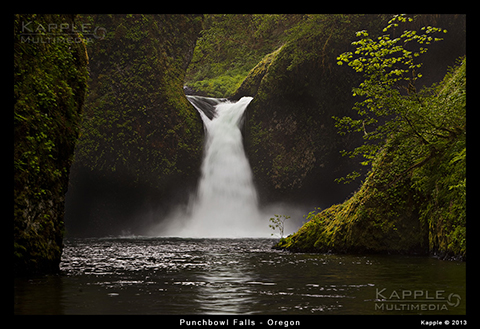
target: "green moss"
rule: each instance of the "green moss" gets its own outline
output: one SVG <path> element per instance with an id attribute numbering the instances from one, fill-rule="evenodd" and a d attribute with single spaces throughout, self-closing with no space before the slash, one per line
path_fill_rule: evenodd
<path id="1" fill-rule="evenodd" d="M 205 94 L 211 97 L 223 98 L 228 97 L 233 94 L 238 87 L 242 82 L 247 74 L 248 71 L 234 70 L 236 71 L 230 71 L 223 75 L 205 79 L 191 83 L 188 85 L 198 92 Z"/>
<path id="2" fill-rule="evenodd" d="M 73 159 L 73 153 L 78 134 L 81 117 L 81 111 L 86 89 L 88 59 L 82 37 L 76 34 L 74 43 L 53 42 L 45 27 L 55 24 L 67 24 L 71 26 L 76 24 L 73 15 L 15 15 L 14 22 L 14 268 L 16 273 L 48 272 L 57 271 L 62 249 L 64 196 L 67 190 L 69 170 Z M 22 28 L 25 24 L 35 29 L 35 35 L 26 37 Z"/>
<path id="3" fill-rule="evenodd" d="M 194 52 L 192 62 L 187 71 L 186 84 L 198 93 L 215 97 L 232 97 L 235 92 L 255 65 L 266 55 L 278 48 L 285 40 L 289 29 L 300 21 L 303 15 L 281 14 L 283 15 L 247 14 L 226 15 L 222 14 L 206 14 L 204 22 L 204 26 Z"/>
<path id="4" fill-rule="evenodd" d="M 439 86 L 438 101 L 447 103 L 448 117 L 464 114 L 458 120 L 459 124 L 444 143 L 443 147 L 437 156 L 414 173 L 415 187 L 429 202 L 425 203 L 421 210 L 421 218 L 429 227 L 429 248 L 447 257 L 454 256 L 466 257 L 466 121 L 465 117 L 466 99 L 466 58 L 457 69 L 450 72 Z"/>
<path id="5" fill-rule="evenodd" d="M 435 88 L 437 103 L 431 102 L 436 116 L 444 110 L 450 116 L 457 115 L 461 116 L 455 121 L 458 131 L 447 140 L 438 139 L 436 146 L 437 150 L 428 161 L 418 163 L 411 140 L 400 134 L 391 137 L 382 151 L 374 160 L 372 168 L 360 189 L 350 198 L 341 204 L 332 206 L 317 215 L 301 227 L 299 231 L 280 242 L 277 247 L 294 251 L 394 253 L 422 254 L 439 252 L 446 257 L 466 257 L 466 183 L 465 168 L 466 150 L 465 141 L 466 59 L 458 68 L 446 76 L 443 82 Z"/>
<path id="6" fill-rule="evenodd" d="M 342 172 L 352 161 L 340 161 L 339 151 L 349 143 L 354 142 L 353 138 L 343 138 L 337 134 L 331 117 L 337 113 L 342 113 L 351 106 L 350 90 L 352 74 L 341 69 L 334 73 L 332 69 L 335 60 L 334 53 L 349 46 L 351 42 L 346 35 L 349 28 L 353 31 L 366 21 L 359 16 L 352 16 L 352 20 L 346 20 L 339 15 L 328 16 L 322 15 L 310 15 L 291 29 L 284 45 L 263 58 L 251 71 L 235 94 L 236 98 L 246 95 L 255 96 L 246 111 L 245 138 L 245 146 L 257 183 L 266 199 L 288 199 L 305 197 L 299 191 L 312 188 L 314 184 L 330 185 L 333 178 L 332 171 Z"/>
<path id="7" fill-rule="evenodd" d="M 233 93 L 232 99 L 238 99 L 244 96 L 255 96 L 263 78 L 267 73 L 269 67 L 282 48 L 282 46 L 273 52 L 266 55 L 248 74 L 241 83 L 237 90 Z"/>
<path id="8" fill-rule="evenodd" d="M 425 253 L 427 247 L 420 222 L 418 218 L 418 204 L 412 200 L 412 194 L 406 181 L 387 188 L 380 178 L 390 170 L 388 160 L 386 159 L 372 169 L 372 173 L 367 178 L 360 190 L 344 203 L 332 206 L 320 213 L 312 220 L 291 237 L 292 241 L 286 248 L 297 251 L 314 250 L 320 252 L 371 252 L 375 253 L 390 252 L 402 253 L 406 252 Z"/>
<path id="9" fill-rule="evenodd" d="M 156 209 L 165 205 L 175 189 L 188 189 L 196 183 L 200 170 L 204 132 L 201 117 L 184 95 L 183 87 L 185 74 L 202 24 L 202 15 L 120 15 L 80 15 L 82 22 L 105 28 L 107 32 L 105 38 L 88 44 L 90 63 L 89 92 L 85 101 L 83 122 L 72 168 L 69 205 L 67 216 L 68 231 L 72 235 L 91 235 L 114 234 L 124 229 L 133 231 L 140 226 L 137 213 L 151 207 Z M 181 194 L 175 201 L 183 202 Z M 85 195 L 92 198 L 85 202 Z"/>
<path id="10" fill-rule="evenodd" d="M 174 177 L 182 175 L 187 176 L 194 175 L 198 169 L 201 156 L 203 133 L 202 124 L 198 114 L 185 97 L 183 90 L 184 77 L 201 24 L 201 17 L 194 15 L 95 15 L 81 17 L 85 21 L 95 21 L 96 25 L 104 27 L 108 32 L 104 39 L 89 45 L 90 63 L 90 92 L 86 100 L 85 111 L 85 119 L 76 153 L 75 168 L 88 168 L 92 171 L 101 173 L 107 176 L 113 172 L 128 177 L 140 183 L 146 183 L 155 188 L 164 189 L 165 183 Z"/>

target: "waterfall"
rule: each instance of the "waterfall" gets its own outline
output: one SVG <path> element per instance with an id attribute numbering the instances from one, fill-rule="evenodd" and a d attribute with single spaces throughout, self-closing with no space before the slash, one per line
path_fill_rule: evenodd
<path id="1" fill-rule="evenodd" d="M 240 237 L 269 236 L 268 219 L 263 221 L 258 206 L 257 195 L 253 182 L 252 172 L 244 150 L 242 135 L 240 130 L 244 112 L 253 97 L 243 97 L 237 102 L 231 102 L 224 99 L 219 99 L 196 96 L 186 96 L 199 112 L 204 124 L 206 137 L 203 161 L 201 169 L 201 176 L 196 194 L 191 200 L 187 209 L 179 210 L 172 216 L 167 232 L 171 236 L 198 237 Z"/>

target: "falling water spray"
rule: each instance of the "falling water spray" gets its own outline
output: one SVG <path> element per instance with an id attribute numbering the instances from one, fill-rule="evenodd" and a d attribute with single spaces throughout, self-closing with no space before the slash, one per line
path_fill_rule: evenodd
<path id="1" fill-rule="evenodd" d="M 198 110 L 204 123 L 206 138 L 203 161 L 201 171 L 201 176 L 196 194 L 191 200 L 187 209 L 178 209 L 170 217 L 167 222 L 168 226 L 162 229 L 161 235 L 189 237 L 269 237 L 268 219 L 264 218 L 259 211 L 257 195 L 253 181 L 252 172 L 244 150 L 242 135 L 240 129 L 244 112 L 253 97 L 243 97 L 237 103 L 218 99 L 195 96 L 188 96 L 189 100 Z M 202 108 L 202 103 L 210 109 L 214 109 L 209 118 Z"/>

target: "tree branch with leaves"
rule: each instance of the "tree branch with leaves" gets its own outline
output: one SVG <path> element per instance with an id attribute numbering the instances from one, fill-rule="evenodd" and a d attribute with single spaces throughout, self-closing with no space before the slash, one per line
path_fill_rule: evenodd
<path id="1" fill-rule="evenodd" d="M 291 217 L 289 216 L 283 215 L 279 215 L 275 214 L 274 217 L 270 218 L 270 222 L 272 222 L 273 223 L 269 225 L 270 228 L 274 230 L 278 229 L 279 231 L 280 238 L 283 238 L 284 235 L 285 221 Z M 271 235 L 273 236 L 274 234 L 272 233 Z"/>
<path id="2" fill-rule="evenodd" d="M 403 24 L 413 21 L 413 18 L 402 15 L 395 15 L 383 30 L 384 34 L 373 39 L 366 30 L 358 31 L 356 36 L 361 38 L 351 44 L 357 47 L 354 52 L 345 52 L 337 57 L 338 65 L 347 64 L 358 73 L 363 74 L 364 80 L 359 86 L 352 89 L 353 96 L 362 98 L 354 105 L 355 115 L 340 118 L 334 117 L 339 133 L 343 135 L 348 133 L 357 132 L 363 133 L 364 144 L 350 151 L 343 150 L 341 154 L 353 157 L 361 154 L 365 160 L 360 163 L 366 167 L 371 164 L 377 153 L 381 150 L 388 138 L 392 134 L 401 132 L 407 136 L 416 136 L 419 142 L 424 145 L 428 145 L 432 142 L 428 138 L 435 130 L 437 134 L 440 129 L 431 123 L 429 109 L 426 105 L 433 95 L 428 89 L 417 93 L 415 82 L 423 76 L 419 71 L 423 63 L 418 60 L 429 49 L 425 46 L 443 39 L 435 36 L 439 33 L 448 33 L 444 29 L 430 26 L 422 27 L 420 31 L 405 30 L 398 38 L 393 36 L 393 30 Z M 359 172 L 354 172 L 336 181 L 351 181 L 360 176 Z"/>

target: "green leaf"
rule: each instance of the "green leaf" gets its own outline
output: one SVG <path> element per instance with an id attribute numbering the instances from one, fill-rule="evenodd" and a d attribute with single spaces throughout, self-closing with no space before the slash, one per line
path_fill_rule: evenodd
<path id="1" fill-rule="evenodd" d="M 340 66 L 342 61 L 347 62 L 350 67 L 358 73 L 362 73 L 364 79 L 357 88 L 352 88 L 352 96 L 364 96 L 354 106 L 356 117 L 361 116 L 361 120 L 355 120 L 351 117 L 335 118 L 338 134 L 355 133 L 363 133 L 364 144 L 351 151 L 342 151 L 341 154 L 353 157 L 362 155 L 365 160 L 360 163 L 364 166 L 370 165 L 377 154 L 382 151 L 387 139 L 400 131 L 404 134 L 417 138 L 416 143 L 428 143 L 427 139 L 440 134 L 427 125 L 431 123 L 425 119 L 426 114 L 420 112 L 423 107 L 419 105 L 430 102 L 427 95 L 419 94 L 413 85 L 416 79 L 421 78 L 422 74 L 414 72 L 422 66 L 421 55 L 428 51 L 428 47 L 420 47 L 418 52 L 411 51 L 413 43 L 420 45 L 438 42 L 442 38 L 435 38 L 434 33 L 441 32 L 439 28 L 430 26 L 423 27 L 418 31 L 405 29 L 401 36 L 393 39 L 387 34 L 373 39 L 369 38 L 368 32 L 364 30 L 356 32 L 356 36 L 361 38 L 351 43 L 356 48 L 353 52 L 343 53 L 337 59 Z M 383 30 L 384 34 L 394 27 L 414 20 L 404 15 L 395 15 Z M 357 172 L 346 176 L 350 180 L 360 176 Z M 415 93 L 415 99 L 410 96 Z"/>

